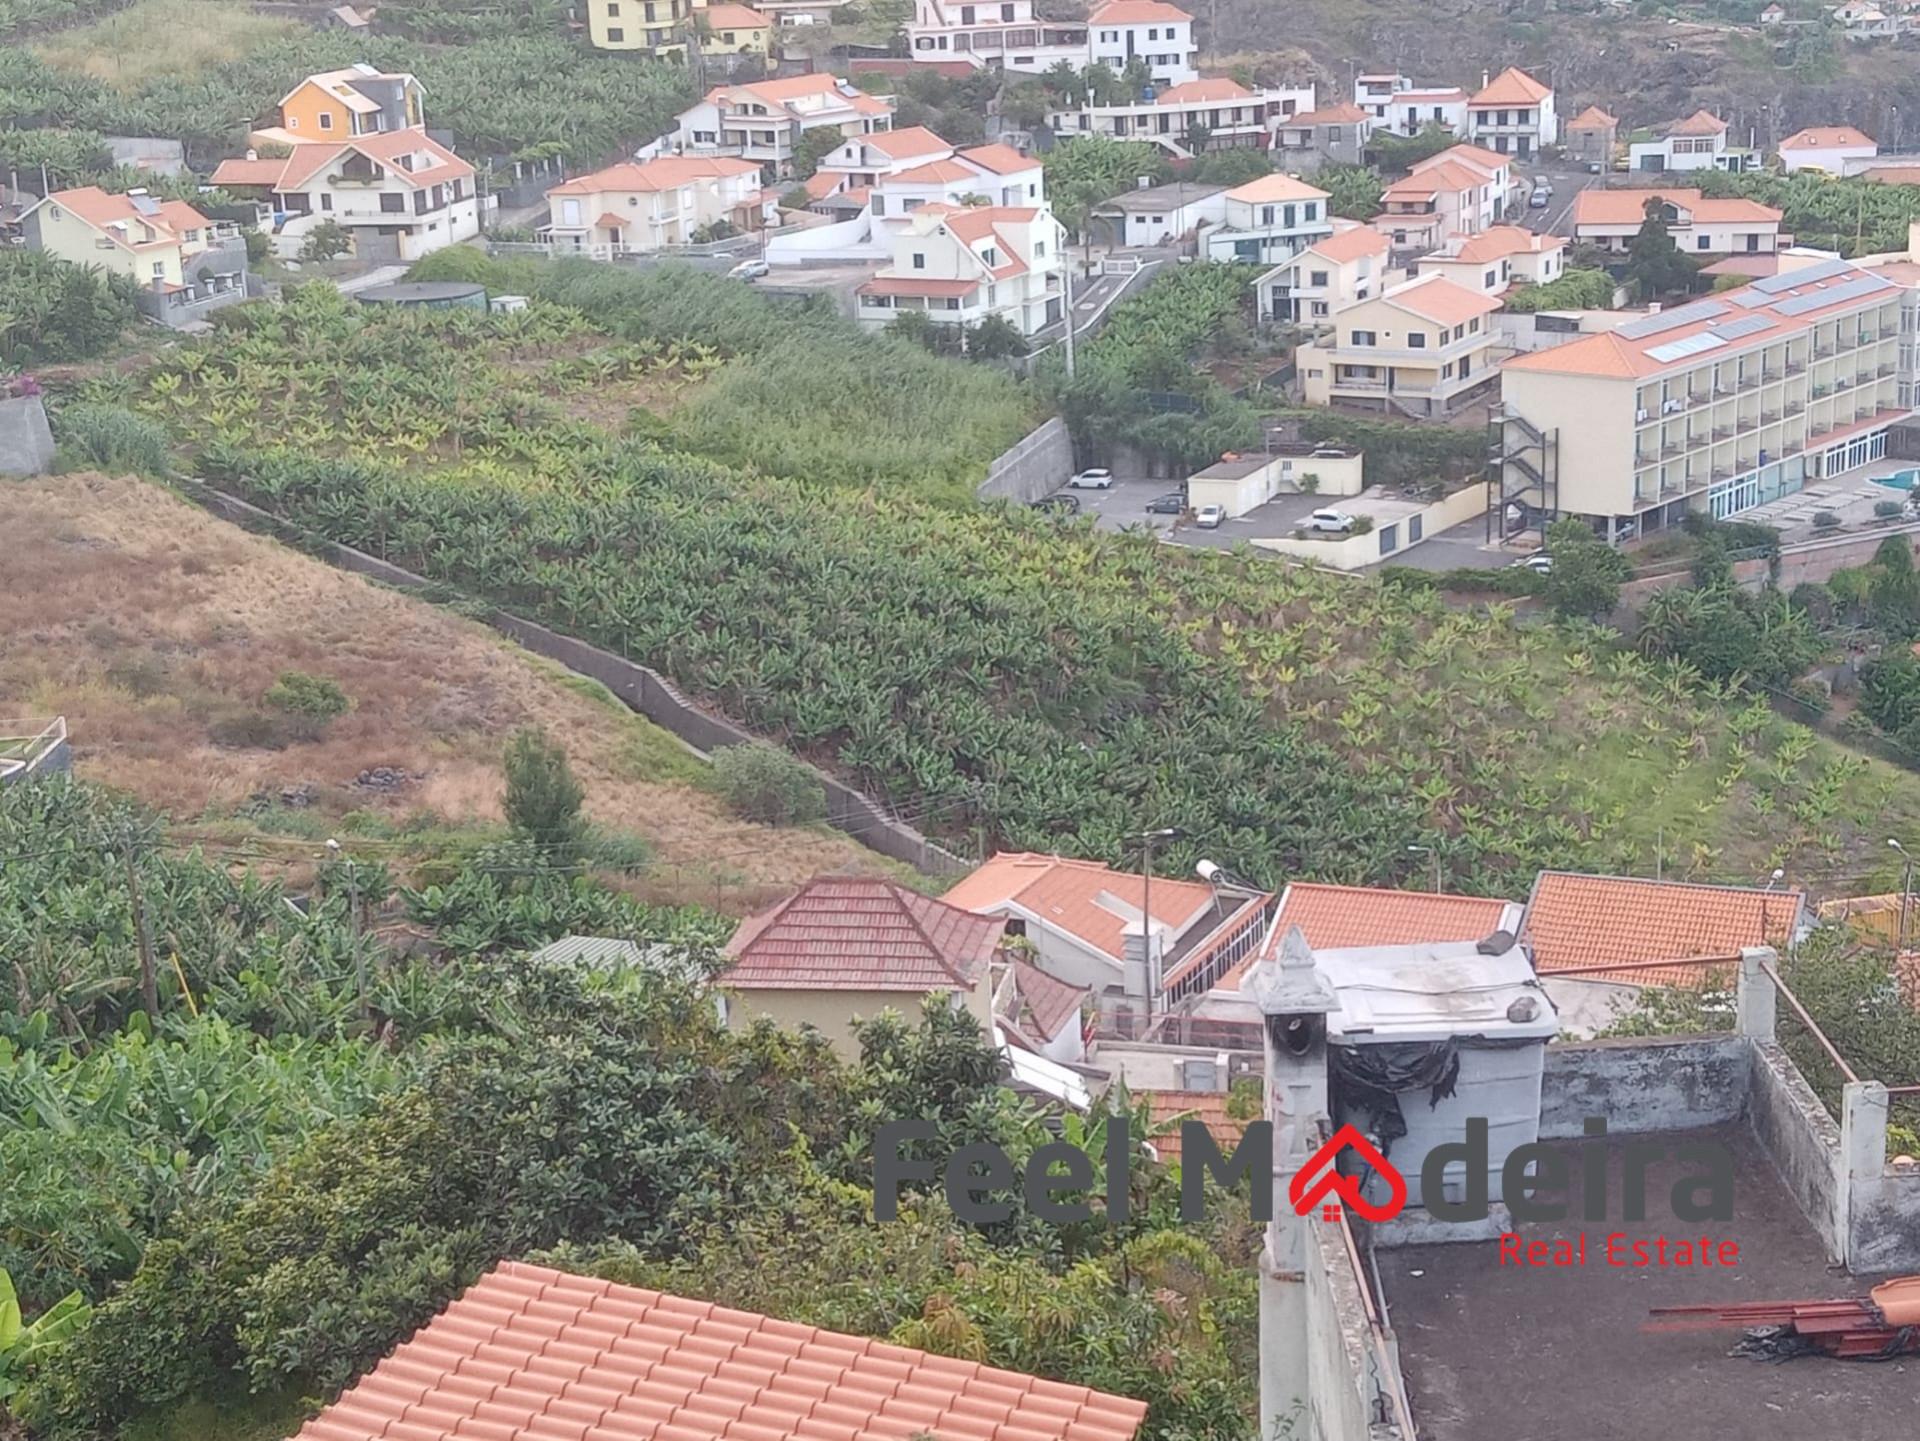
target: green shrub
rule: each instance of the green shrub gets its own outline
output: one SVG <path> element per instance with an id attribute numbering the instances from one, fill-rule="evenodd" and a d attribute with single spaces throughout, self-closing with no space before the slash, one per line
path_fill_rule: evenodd
<path id="1" fill-rule="evenodd" d="M 1365 535 L 1371 533 L 1375 527 L 1374 519 L 1366 514 L 1355 517 L 1350 533 L 1354 535 Z"/>
<path id="2" fill-rule="evenodd" d="M 351 701 L 343 689 L 332 679 L 296 671 L 284 671 L 265 693 L 264 699 L 267 704 L 285 713 L 324 724 L 346 713 L 351 707 Z"/>
<path id="3" fill-rule="evenodd" d="M 298 258 L 303 263 L 321 262 L 349 254 L 353 247 L 353 239 L 343 226 L 332 220 L 322 220 L 308 232 L 300 248 Z"/>
<path id="4" fill-rule="evenodd" d="M 571 770 L 564 749 L 536 726 L 518 730 L 510 739 L 504 757 L 506 788 L 504 807 L 509 822 L 518 837 L 538 847 L 555 864 L 575 858 L 587 833 L 581 811 L 585 792 Z"/>
<path id="5" fill-rule="evenodd" d="M 807 765 L 786 752 L 767 745 L 749 744 L 718 749 L 713 758 L 716 778 L 729 806 L 741 817 L 774 825 L 806 824 L 826 818 L 825 792 L 819 777 Z"/>
<path id="6" fill-rule="evenodd" d="M 290 728 L 285 718 L 251 710 L 239 710 L 215 718 L 209 725 L 209 738 L 214 745 L 228 749 L 253 749 L 282 750 L 288 744 Z"/>
<path id="7" fill-rule="evenodd" d="M 1813 525 L 1816 530 L 1824 530 L 1840 528 L 1841 520 L 1837 513 L 1830 511 L 1824 510 L 1815 514 L 1813 518 Z"/>
<path id="8" fill-rule="evenodd" d="M 106 350 L 138 319 L 133 282 L 93 267 L 73 264 L 44 253 L 0 247 L 0 368 L 86 360 Z"/>
<path id="9" fill-rule="evenodd" d="M 79 468 L 94 468 L 118 472 L 131 471 L 162 478 L 171 472 L 167 434 L 161 426 L 119 406 L 85 403 L 62 407 L 51 417 L 55 436 L 64 455 Z"/>

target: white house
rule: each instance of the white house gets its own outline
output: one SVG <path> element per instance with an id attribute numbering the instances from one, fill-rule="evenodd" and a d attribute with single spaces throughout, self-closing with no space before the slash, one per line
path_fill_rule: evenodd
<path id="1" fill-rule="evenodd" d="M 1589 188 L 1577 194 L 1571 214 L 1574 243 L 1589 242 L 1615 252 L 1624 252 L 1645 221 L 1647 202 L 1658 200 L 1671 237 L 1680 250 L 1697 255 L 1770 254 L 1778 250 L 1782 212 L 1743 198 L 1706 198 L 1697 190 L 1658 188 Z"/>
<path id="2" fill-rule="evenodd" d="M 915 0 L 914 13 L 906 28 L 909 57 L 918 61 L 960 61 L 977 68 L 1000 68 L 1039 74 L 1063 60 L 1081 70 L 1090 63 L 1087 23 L 1080 21 L 1065 22 L 1043 21 L 1035 16 L 1034 0 L 993 0 L 989 3 L 958 3 L 954 0 Z"/>
<path id="3" fill-rule="evenodd" d="M 997 315 L 1028 337 L 1064 315 L 1063 231 L 1047 205 L 1016 207 L 987 206 L 962 209 L 934 203 L 914 210 L 904 227 L 891 231 L 892 261 L 858 289 L 858 319 L 869 326 L 883 326 L 904 312 L 923 311 L 937 324 L 971 326 Z"/>
<path id="4" fill-rule="evenodd" d="M 764 189 L 759 164 L 728 157 L 671 156 L 640 163 L 622 164 L 568 180 L 547 191 L 550 214 L 545 234 L 556 247 L 584 250 L 608 258 L 622 254 L 645 253 L 694 242 L 695 237 L 726 226 L 739 231 L 760 229 L 775 201 Z"/>
<path id="5" fill-rule="evenodd" d="M 956 148 L 925 126 L 911 126 L 856 135 L 842 143 L 819 161 L 814 175 L 804 183 L 810 198 L 817 200 L 847 192 L 864 192 L 880 181 L 908 169 L 951 158 Z"/>
<path id="6" fill-rule="evenodd" d="M 881 179 L 867 191 L 867 205 L 873 220 L 900 227 L 917 210 L 927 205 L 1023 207 L 1045 204 L 1042 162 L 1007 145 L 998 144 L 957 151 L 948 156 L 903 169 Z"/>
<path id="7" fill-rule="evenodd" d="M 1204 135 L 1206 149 L 1266 148 L 1287 119 L 1314 106 L 1313 86 L 1284 86 L 1251 90 L 1231 79 L 1213 78 L 1173 85 L 1156 96 L 1114 105 L 1092 105 L 1049 113 L 1048 126 L 1062 138 L 1087 135 L 1154 142 L 1178 160 L 1192 155 L 1189 142 Z"/>
<path id="8" fill-rule="evenodd" d="M 1408 137 L 1436 124 L 1463 136 L 1467 131 L 1469 97 L 1464 88 L 1420 85 L 1404 75 L 1376 73 L 1356 76 L 1352 102 L 1361 108 L 1378 127 Z"/>
<path id="9" fill-rule="evenodd" d="M 1417 163 L 1410 174 L 1387 187 L 1382 196 L 1382 211 L 1370 222 L 1398 246 L 1430 248 L 1444 244 L 1450 237 L 1479 234 L 1497 223 L 1506 215 L 1514 185 L 1510 159 L 1469 145 L 1458 145 Z"/>
<path id="10" fill-rule="evenodd" d="M 1818 170 L 1837 176 L 1851 173 L 1860 167 L 1848 163 L 1873 159 L 1879 154 L 1877 142 L 1859 130 L 1848 126 L 1830 126 L 1803 129 L 1780 141 L 1778 151 L 1782 168 L 1790 173 L 1802 170 Z"/>
<path id="11" fill-rule="evenodd" d="M 1684 119 L 1661 126 L 1655 139 L 1631 143 L 1629 147 L 1629 167 L 1636 172 L 1682 172 L 1714 169 L 1735 172 L 1748 168 L 1754 158 L 1749 151 L 1728 149 L 1728 123 L 1702 108 Z"/>
<path id="12" fill-rule="evenodd" d="M 1161 0 L 1110 0 L 1094 6 L 1087 20 L 1092 61 L 1122 72 L 1133 59 L 1142 59 L 1156 85 L 1177 85 L 1199 78 L 1195 63 L 1197 48 L 1193 36 L 1193 15 Z"/>
<path id="13" fill-rule="evenodd" d="M 1418 260 L 1416 268 L 1418 275 L 1440 274 L 1464 289 L 1488 296 L 1501 297 L 1514 285 L 1550 283 L 1564 273 L 1565 254 L 1568 244 L 1566 238 L 1534 233 L 1519 226 L 1497 225 L 1478 235 L 1453 238 L 1439 250 Z"/>
<path id="14" fill-rule="evenodd" d="M 1476 144 L 1497 153 L 1525 158 L 1559 142 L 1554 90 L 1516 67 L 1510 67 L 1483 85 L 1468 101 L 1468 137 Z"/>
<path id="15" fill-rule="evenodd" d="M 1895 38 L 1907 27 L 1904 17 L 1888 14 L 1882 7 L 1867 0 L 1850 0 L 1834 8 L 1830 13 L 1834 21 L 1841 25 L 1847 38 L 1856 41 L 1875 41 Z"/>
<path id="16" fill-rule="evenodd" d="M 802 133 L 830 126 L 847 139 L 892 129 L 893 105 L 827 73 L 813 73 L 772 80 L 718 86 L 678 117 L 676 131 L 651 152 L 730 156 L 752 160 L 778 175 L 791 171 L 795 144 Z"/>
<path id="17" fill-rule="evenodd" d="M 360 134 L 340 144 L 302 144 L 284 158 L 226 160 L 214 171 L 213 184 L 242 194 L 265 193 L 276 212 L 275 245 L 280 254 L 296 257 L 311 229 L 330 219 L 348 230 L 358 259 L 407 262 L 478 235 L 481 211 L 472 166 L 418 128 Z"/>
<path id="18" fill-rule="evenodd" d="M 1172 244 L 1199 230 L 1203 225 L 1216 226 L 1226 223 L 1226 187 L 1188 182 L 1174 182 L 1120 193 L 1094 210 L 1093 217 L 1110 223 L 1117 243 L 1126 246 L 1151 246 Z"/>
<path id="19" fill-rule="evenodd" d="M 1271 265 L 1332 234 L 1328 193 L 1291 176 L 1273 173 L 1225 192 L 1224 219 L 1219 227 L 1206 230 L 1201 241 L 1201 254 L 1210 261 Z"/>
<path id="20" fill-rule="evenodd" d="M 1325 324 L 1342 307 L 1369 298 L 1406 276 L 1389 268 L 1390 245 L 1386 236 L 1371 228 L 1350 223 L 1306 247 L 1262 276 L 1256 286 L 1260 320 L 1306 326 Z"/>

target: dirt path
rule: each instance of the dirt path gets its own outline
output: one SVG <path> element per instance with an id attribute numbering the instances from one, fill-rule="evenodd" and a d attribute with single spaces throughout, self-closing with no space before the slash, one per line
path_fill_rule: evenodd
<path id="1" fill-rule="evenodd" d="M 641 888 L 651 897 L 749 909 L 823 870 L 890 870 L 892 864 L 831 831 L 764 827 L 736 820 L 700 782 L 704 768 L 668 734 L 476 623 L 386 590 L 214 518 L 159 487 L 134 480 L 71 474 L 0 487 L 0 715 L 67 715 L 80 776 L 123 788 L 180 821 L 230 814 L 257 797 L 301 796 L 318 815 L 370 810 L 395 818 L 424 810 L 449 823 L 500 819 L 500 750 L 515 727 L 537 722 L 565 745 L 599 823 L 646 838 L 656 859 Z M 222 721 L 260 711 L 260 696 L 287 669 L 331 677 L 355 703 L 318 741 L 271 749 L 218 746 L 211 737 Z M 389 791 L 356 783 L 376 767 L 405 773 L 406 781 Z"/>

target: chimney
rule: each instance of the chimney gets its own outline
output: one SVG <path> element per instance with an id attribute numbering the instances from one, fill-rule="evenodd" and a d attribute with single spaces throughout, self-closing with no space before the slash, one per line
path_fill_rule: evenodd
<path id="1" fill-rule="evenodd" d="M 1140 190 L 1151 188 L 1152 184 L 1151 177 L 1144 175 L 1136 177 L 1136 188 Z"/>
<path id="2" fill-rule="evenodd" d="M 257 149 L 250 148 L 246 151 L 245 158 L 250 161 L 254 161 L 258 159 Z"/>
<path id="3" fill-rule="evenodd" d="M 1481 88 L 1484 89 L 1490 84 L 1490 71 L 1483 68 Z"/>
<path id="4" fill-rule="evenodd" d="M 1156 928 L 1151 937 L 1152 953 L 1150 958 L 1148 937 L 1142 920 L 1129 921 L 1123 928 L 1123 990 L 1128 999 L 1141 1005 L 1148 1016 L 1158 1009 L 1158 998 L 1154 995 L 1153 982 L 1157 967 L 1154 963 L 1164 956 L 1164 928 Z"/>

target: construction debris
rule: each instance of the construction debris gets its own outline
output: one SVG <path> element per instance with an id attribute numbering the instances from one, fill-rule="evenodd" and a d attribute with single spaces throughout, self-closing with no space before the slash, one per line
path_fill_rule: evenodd
<path id="1" fill-rule="evenodd" d="M 1873 1288 L 1865 1298 L 1654 1308 L 1652 1316 L 1673 1319 L 1647 1328 L 1660 1331 L 1707 1329 L 1735 1325 L 1746 1328 L 1744 1336 L 1729 1354 L 1779 1362 L 1811 1354 L 1847 1360 L 1880 1360 L 1920 1353 L 1920 1276 L 1892 1280 Z"/>

